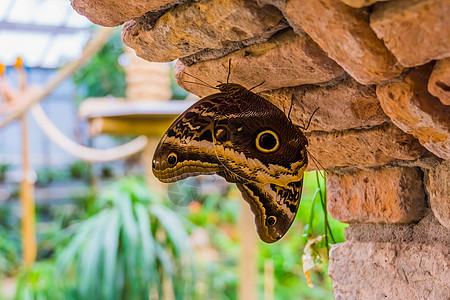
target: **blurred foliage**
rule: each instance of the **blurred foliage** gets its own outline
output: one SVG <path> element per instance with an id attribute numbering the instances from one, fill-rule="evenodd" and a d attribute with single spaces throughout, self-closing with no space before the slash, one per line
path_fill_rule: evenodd
<path id="1" fill-rule="evenodd" d="M 87 219 L 69 227 L 66 231 L 70 240 L 57 256 L 57 266 L 63 277 L 72 278 L 76 287 L 77 299 L 148 299 L 151 292 L 163 297 L 163 281 L 169 281 L 173 287 L 172 291 L 176 299 L 181 299 L 191 293 L 189 282 L 192 278 L 191 251 L 189 247 L 187 232 L 180 220 L 180 216 L 163 204 L 163 199 L 156 194 L 151 194 L 144 181 L 133 178 L 126 178 L 105 190 L 96 202 L 97 212 Z"/>
<path id="2" fill-rule="evenodd" d="M 59 278 L 55 272 L 55 266 L 53 261 L 47 260 L 49 261 L 36 262 L 29 268 L 23 268 L 20 273 L 18 279 L 15 300 L 65 300 L 74 299 L 67 294 L 67 289 L 63 286 L 64 282 Z"/>
<path id="3" fill-rule="evenodd" d="M 123 52 L 123 44 L 121 40 L 121 34 L 120 30 L 116 30 L 101 50 L 94 55 L 88 63 L 73 74 L 73 79 L 79 93 L 80 100 L 89 97 L 103 97 L 108 96 L 121 97 L 125 97 L 125 91 L 126 87 L 125 74 L 123 69 L 119 63 L 119 57 Z"/>
<path id="4" fill-rule="evenodd" d="M 168 199 L 149 190 L 143 179 L 126 178 L 108 187 L 98 196 L 94 191 L 88 195 L 73 197 L 71 204 L 59 207 L 53 206 L 38 210 L 38 221 L 51 214 L 53 219 L 46 223 L 46 234 L 38 235 L 38 261 L 28 270 L 22 269 L 19 274 L 16 299 L 72 299 L 76 300 L 93 299 L 137 299 L 160 298 L 167 289 L 163 287 L 165 281 L 175 299 L 202 300 L 206 299 L 229 300 L 237 299 L 237 291 L 239 280 L 240 230 L 238 224 L 241 201 L 241 195 L 234 185 L 227 184 L 218 176 L 192 178 L 170 186 Z M 275 292 L 274 299 L 333 299 L 330 279 L 327 275 L 327 252 L 324 240 L 308 249 L 320 254 L 324 263 L 311 270 L 311 278 L 314 288 L 309 288 L 303 271 L 302 257 L 307 242 L 323 235 L 325 226 L 323 209 L 317 185 L 319 179 L 325 197 L 325 179 L 306 172 L 300 207 L 296 219 L 288 233 L 278 243 L 268 244 L 258 242 L 257 264 L 259 269 L 258 282 L 259 298 L 263 298 L 265 265 L 273 263 Z M 19 225 L 6 204 L 4 211 L 0 205 L 0 273 L 11 277 L 17 274 L 20 261 Z M 344 241 L 344 225 L 330 218 L 329 223 L 337 243 Z M 189 231 L 192 247 L 186 239 Z"/>
<path id="5" fill-rule="evenodd" d="M 4 181 L 6 177 L 6 173 L 10 167 L 10 165 L 8 164 L 3 163 L 1 164 L 0 165 L 0 182 L 3 182 Z"/>
<path id="6" fill-rule="evenodd" d="M 2 203 L 0 206 L 0 278 L 4 276 L 8 276 L 14 274 L 17 270 L 21 261 L 20 258 L 20 242 L 18 233 L 16 229 L 17 227 L 17 219 L 13 218 L 13 214 L 10 206 L 6 204 Z"/>
<path id="7" fill-rule="evenodd" d="M 45 167 L 36 171 L 37 176 L 37 180 L 36 184 L 39 186 L 47 186 L 52 183 L 55 182 L 64 182 L 69 180 L 70 178 L 70 174 L 64 169 L 58 169 L 46 167 Z"/>
<path id="8" fill-rule="evenodd" d="M 70 170 L 70 174 L 73 179 L 81 179 L 87 181 L 91 180 L 92 172 L 92 167 L 90 163 L 89 162 L 81 161 L 77 161 L 70 165 L 69 170 Z"/>

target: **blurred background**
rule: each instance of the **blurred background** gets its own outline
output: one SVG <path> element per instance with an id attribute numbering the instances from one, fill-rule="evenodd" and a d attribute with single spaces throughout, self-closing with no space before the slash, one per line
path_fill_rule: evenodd
<path id="1" fill-rule="evenodd" d="M 257 236 L 252 216 L 236 187 L 215 176 L 202 176 L 167 185 L 159 183 L 151 174 L 151 159 L 158 141 L 176 116 L 198 99 L 177 86 L 173 77 L 171 64 L 150 63 L 136 57 L 133 51 L 124 47 L 120 37 L 120 29 L 100 29 L 73 11 L 68 0 L 1 0 L 0 8 L 0 299 L 265 299 L 333 299 L 330 279 L 327 274 L 327 247 L 334 242 L 342 242 L 344 225 L 328 217 L 328 226 L 323 209 L 326 200 L 325 179 L 314 172 L 306 173 L 300 209 L 295 222 L 284 238 L 275 244 L 263 244 Z M 332 230 L 333 238 L 324 236 L 326 225 Z"/>

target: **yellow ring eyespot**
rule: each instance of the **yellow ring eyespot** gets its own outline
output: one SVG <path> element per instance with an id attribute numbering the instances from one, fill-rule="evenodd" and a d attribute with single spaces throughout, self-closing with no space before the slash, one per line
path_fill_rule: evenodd
<path id="1" fill-rule="evenodd" d="M 270 226 L 274 226 L 276 224 L 277 220 L 278 219 L 274 216 L 269 216 L 267 220 L 267 224 Z"/>
<path id="2" fill-rule="evenodd" d="M 176 154 L 172 152 L 172 153 L 169 154 L 167 158 L 167 160 L 168 164 L 172 166 L 176 164 L 177 162 L 177 156 Z"/>
<path id="3" fill-rule="evenodd" d="M 277 134 L 273 131 L 271 130 L 264 130 L 257 135 L 255 143 L 258 150 L 263 153 L 270 153 L 274 152 L 279 149 L 280 143 L 279 138 Z"/>

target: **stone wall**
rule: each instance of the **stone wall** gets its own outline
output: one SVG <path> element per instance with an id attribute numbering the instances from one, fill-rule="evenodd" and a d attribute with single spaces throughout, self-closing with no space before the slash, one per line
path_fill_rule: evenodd
<path id="1" fill-rule="evenodd" d="M 311 153 L 328 171 L 328 208 L 334 218 L 351 224 L 346 231 L 347 242 L 334 246 L 331 251 L 330 274 L 337 299 L 450 299 L 450 0 L 399 0 L 391 1 L 361 0 L 197 0 L 193 1 L 121 0 L 72 0 L 72 7 L 95 23 L 105 26 L 123 25 L 123 41 L 141 57 L 152 62 L 165 62 L 176 60 L 176 77 L 179 85 L 198 96 L 205 96 L 215 91 L 192 82 L 187 72 L 212 84 L 226 80 L 229 58 L 232 62 L 230 81 L 250 87 L 265 83 L 254 89 L 287 113 L 293 97 L 292 121 L 303 126 L 316 108 L 320 107 L 307 133 Z M 317 167 L 311 163 L 309 171 Z"/>

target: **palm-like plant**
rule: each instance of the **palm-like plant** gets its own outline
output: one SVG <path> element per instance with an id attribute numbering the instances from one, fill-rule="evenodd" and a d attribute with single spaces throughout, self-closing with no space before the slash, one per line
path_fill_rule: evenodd
<path id="1" fill-rule="evenodd" d="M 125 178 L 105 191 L 96 201 L 98 212 L 73 227 L 73 236 L 68 245 L 58 254 L 57 265 L 62 276 L 74 283 L 72 294 L 78 299 L 94 299 L 117 300 L 149 299 L 150 295 L 160 299 L 167 289 L 163 289 L 164 281 L 171 283 L 173 288 L 169 291 L 178 299 L 189 295 L 189 282 L 192 278 L 191 251 L 187 234 L 179 215 L 162 203 L 163 197 L 150 193 L 144 181 L 134 178 Z"/>

